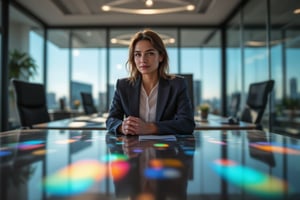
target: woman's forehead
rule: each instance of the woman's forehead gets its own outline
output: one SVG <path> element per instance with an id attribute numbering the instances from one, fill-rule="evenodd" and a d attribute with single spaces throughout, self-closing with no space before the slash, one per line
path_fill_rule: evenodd
<path id="1" fill-rule="evenodd" d="M 137 42 L 135 46 L 134 51 L 142 51 L 155 50 L 155 49 L 151 43 L 150 41 L 146 40 L 141 40 Z"/>

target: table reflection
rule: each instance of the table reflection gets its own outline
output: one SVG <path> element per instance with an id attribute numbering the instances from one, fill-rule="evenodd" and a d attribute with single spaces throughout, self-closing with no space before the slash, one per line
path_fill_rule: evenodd
<path id="1" fill-rule="evenodd" d="M 137 136 L 115 136 L 101 130 L 17 130 L 0 134 L 0 200 L 39 199 L 45 200 L 60 199 L 178 199 L 294 199 L 299 199 L 300 172 L 299 168 L 300 158 L 300 139 L 254 130 L 196 131 L 191 135 L 176 135 L 176 141 L 164 140 L 151 140 L 141 141 Z"/>
<path id="2" fill-rule="evenodd" d="M 187 199 L 187 187 L 188 179 L 192 177 L 193 158 L 195 147 L 195 140 L 193 135 L 180 137 L 179 135 L 176 141 L 160 140 L 154 140 L 140 141 L 138 137 L 134 136 L 125 136 L 115 137 L 108 134 L 107 141 L 108 145 L 110 148 L 110 168 L 114 182 L 117 198 L 144 199 Z"/>

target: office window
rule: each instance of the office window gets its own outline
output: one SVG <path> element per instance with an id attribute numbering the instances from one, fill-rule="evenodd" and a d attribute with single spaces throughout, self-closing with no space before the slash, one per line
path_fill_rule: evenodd
<path id="1" fill-rule="evenodd" d="M 72 70 L 71 83 L 74 82 L 83 86 L 87 86 L 86 89 L 72 88 L 71 91 L 71 103 L 76 99 L 81 100 L 80 92 L 91 92 L 94 99 L 95 106 L 96 106 L 98 111 L 105 112 L 107 104 L 106 99 L 106 76 L 107 72 L 106 57 L 106 36 L 105 31 L 101 30 L 76 30 L 72 32 Z"/>
<path id="2" fill-rule="evenodd" d="M 216 57 L 205 58 L 205 54 L 210 56 L 215 55 L 214 50 L 219 50 L 220 40 L 215 37 L 210 38 L 212 30 L 208 29 L 207 30 L 203 29 L 181 29 L 180 36 L 181 36 L 180 53 L 181 62 L 180 67 L 180 71 L 182 74 L 191 73 L 193 74 L 193 81 L 194 93 L 193 97 L 194 107 L 196 110 L 198 105 L 204 102 L 208 102 L 213 106 L 213 110 L 220 108 L 220 93 L 220 86 L 219 81 L 213 83 L 208 79 L 206 77 L 213 72 L 214 76 L 219 76 L 216 80 L 220 78 L 220 55 L 216 55 Z M 212 93 L 208 87 L 213 87 L 218 86 L 212 89 L 215 91 Z M 212 63 L 215 59 L 219 63 Z"/>
<path id="3" fill-rule="evenodd" d="M 47 98 L 48 108 L 54 110 L 59 108 L 59 99 L 65 99 L 66 106 L 70 108 L 69 99 L 70 101 L 69 94 L 70 94 L 69 90 L 70 86 L 69 84 L 70 80 L 69 76 L 70 70 L 69 65 L 69 52 L 70 54 L 69 45 L 69 38 L 70 34 L 69 31 L 59 30 L 50 30 L 48 34 L 47 49 Z"/>
<path id="4" fill-rule="evenodd" d="M 300 127 L 298 120 L 300 115 L 300 70 L 299 65 L 300 47 L 299 39 L 300 35 L 299 26 L 299 15 L 294 12 L 300 8 L 300 1 L 286 0 L 284 6 L 277 6 L 280 2 L 279 0 L 275 0 L 270 2 L 271 8 L 270 7 L 271 25 L 272 28 L 271 33 L 271 61 L 272 76 L 275 81 L 275 92 L 274 103 L 272 106 L 273 121 L 272 119 L 272 131 L 274 131 L 286 134 L 299 135 L 300 133 L 299 129 Z M 292 160 L 288 164 L 294 164 Z M 292 179 L 294 177 L 288 177 Z"/>
<path id="5" fill-rule="evenodd" d="M 30 78 L 30 81 L 35 82 L 43 83 L 44 63 L 44 54 L 43 49 L 44 45 L 43 30 L 36 28 L 29 31 L 29 51 L 31 56 L 32 56 L 36 63 L 38 67 L 36 75 L 34 77 Z"/>
<path id="6" fill-rule="evenodd" d="M 108 56 L 109 54 L 108 63 L 109 76 L 108 79 L 108 95 L 109 93 L 108 103 L 109 107 L 112 101 L 115 89 L 115 86 L 117 79 L 128 77 L 128 73 L 126 63 L 128 58 L 129 50 L 128 52 L 128 47 L 130 43 L 131 37 L 140 29 L 110 29 L 109 34 L 110 38 L 109 39 L 109 49 Z"/>
<path id="7" fill-rule="evenodd" d="M 35 73 L 30 77 L 26 80 L 26 76 L 21 74 L 15 77 L 8 77 L 11 78 L 17 78 L 32 82 L 41 82 L 42 80 L 43 62 L 43 49 L 42 40 L 41 36 L 37 36 L 32 33 L 36 31 L 35 33 L 42 31 L 41 25 L 39 23 L 18 10 L 18 9 L 12 6 L 9 6 L 9 54 L 13 51 L 18 51 L 18 53 L 27 53 L 30 57 L 34 59 L 37 66 L 37 73 Z M 19 127 L 19 121 L 18 114 L 16 110 L 13 94 L 10 90 L 9 99 L 9 129 L 15 128 Z"/>

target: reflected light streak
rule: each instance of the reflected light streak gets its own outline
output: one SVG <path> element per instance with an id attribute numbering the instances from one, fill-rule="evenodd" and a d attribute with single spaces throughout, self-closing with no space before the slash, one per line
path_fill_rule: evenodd
<path id="1" fill-rule="evenodd" d="M 262 143 L 251 143 L 250 146 L 263 151 L 276 153 L 287 154 L 300 155 L 300 151 L 291 148 L 279 146 L 276 145 L 271 143 L 264 143 L 260 142 Z"/>
<path id="2" fill-rule="evenodd" d="M 254 194 L 259 195 L 275 198 L 285 193 L 288 188 L 288 184 L 284 181 L 277 178 L 248 167 L 240 165 L 231 160 L 224 159 L 220 159 L 215 161 L 212 165 L 213 170 L 220 176 L 227 181 L 248 191 Z"/>
<path id="3" fill-rule="evenodd" d="M 96 182 L 101 180 L 105 178 L 106 172 L 106 165 L 102 164 L 96 160 L 82 160 L 68 166 L 45 178 L 44 183 L 45 190 L 48 194 L 58 196 L 65 196 L 76 195 L 82 193 L 86 191 Z"/>

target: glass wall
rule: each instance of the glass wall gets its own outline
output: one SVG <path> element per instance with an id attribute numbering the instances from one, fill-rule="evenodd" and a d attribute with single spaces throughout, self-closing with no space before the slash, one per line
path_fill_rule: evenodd
<path id="1" fill-rule="evenodd" d="M 71 102 L 74 102 L 76 99 L 81 100 L 80 92 L 86 92 L 91 93 L 94 99 L 95 106 L 99 112 L 105 112 L 107 103 L 106 100 L 106 84 L 107 64 L 106 58 L 107 54 L 106 47 L 106 30 L 76 30 L 72 32 L 72 59 L 71 92 Z"/>
<path id="2" fill-rule="evenodd" d="M 240 19 L 240 13 L 234 17 L 228 24 L 227 32 L 226 36 L 227 36 L 226 40 L 227 40 L 226 58 L 227 64 L 226 62 L 227 91 L 227 104 L 228 102 L 227 110 L 227 116 L 238 116 L 241 111 L 241 101 L 243 85 L 242 60 L 241 28 Z M 237 101 L 233 101 L 235 96 L 238 98 Z"/>
<path id="3" fill-rule="evenodd" d="M 297 60 L 300 55 L 299 44 L 300 31 L 299 30 L 299 15 L 297 11 L 300 7 L 300 2 L 289 0 L 283 6 L 279 0 L 271 1 L 252 0 L 241 10 L 237 14 L 227 25 L 227 47 L 226 51 L 227 61 L 227 89 L 228 107 L 230 107 L 230 98 L 233 93 L 237 92 L 241 92 L 242 96 L 240 107 L 240 111 L 245 105 L 245 101 L 250 83 L 272 79 L 276 81 L 266 109 L 262 122 L 264 129 L 271 127 L 271 131 L 287 134 L 300 134 L 299 130 L 300 126 L 299 121 L 300 113 L 299 109 L 300 105 L 299 85 L 300 73 Z"/>
<path id="4" fill-rule="evenodd" d="M 9 67 L 8 71 L 9 75 L 9 79 L 15 78 L 27 81 L 36 82 L 42 82 L 43 78 L 43 40 L 43 29 L 42 25 L 37 22 L 24 14 L 15 8 L 10 5 L 9 16 L 9 55 L 15 54 L 27 54 L 28 58 L 33 59 L 36 65 L 36 69 L 31 68 L 33 73 L 32 76 L 27 76 L 29 73 L 22 66 L 22 60 L 19 56 L 20 63 L 19 70 L 12 72 Z M 13 94 L 12 88 L 10 85 L 9 92 L 9 124 L 10 128 L 15 128 L 19 126 L 19 120 L 15 105 L 15 102 Z M 12 59 L 10 55 L 8 60 Z"/>
<path id="5" fill-rule="evenodd" d="M 69 48 L 70 40 L 70 31 L 66 30 L 51 30 L 48 32 L 47 51 L 47 90 L 47 98 L 48 108 L 52 111 L 60 109 L 59 99 L 65 102 L 65 106 L 69 108 L 70 106 L 69 101 L 70 103 L 70 56 L 71 52 Z"/>
<path id="6" fill-rule="evenodd" d="M 29 35 L 29 53 L 35 61 L 38 67 L 36 71 L 36 72 L 35 76 L 31 77 L 30 78 L 29 80 L 33 82 L 36 82 L 43 83 L 44 75 L 44 58 L 43 51 L 44 39 L 43 37 L 44 33 L 43 29 L 34 28 L 30 30 Z"/>
<path id="7" fill-rule="evenodd" d="M 270 1 L 271 31 L 271 58 L 272 76 L 276 83 L 274 102 L 273 111 L 272 109 L 273 116 L 272 125 L 273 131 L 289 134 L 300 134 L 300 90 L 299 92 L 300 84 L 300 70 L 299 66 L 300 46 L 300 19 L 300 1 L 287 0 L 283 6 L 277 6 L 280 2 L 279 0 Z"/>
<path id="8" fill-rule="evenodd" d="M 180 65 L 180 73 L 185 74 L 193 74 L 193 100 L 195 112 L 200 104 L 205 102 L 210 104 L 214 108 L 214 112 L 220 113 L 220 85 L 221 76 L 220 72 L 221 68 L 220 45 L 220 35 L 217 31 L 211 38 L 212 30 L 210 29 L 207 30 L 203 29 L 181 29 L 180 34 L 181 38 L 180 51 L 181 64 Z M 215 78 L 213 79 L 209 78 L 212 74 Z"/>

